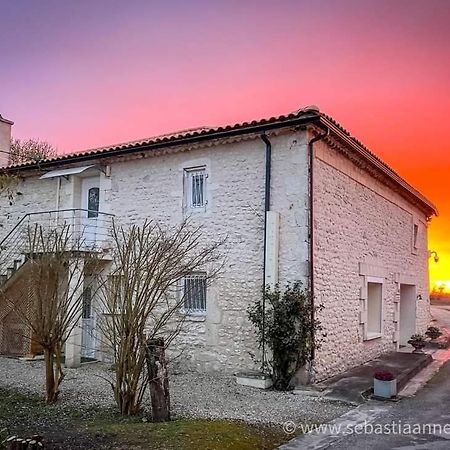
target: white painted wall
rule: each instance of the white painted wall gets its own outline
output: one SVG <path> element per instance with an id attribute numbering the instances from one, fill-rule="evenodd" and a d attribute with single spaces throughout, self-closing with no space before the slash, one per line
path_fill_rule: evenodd
<path id="1" fill-rule="evenodd" d="M 191 216 L 194 223 L 203 225 L 206 240 L 224 236 L 228 237 L 224 251 L 226 260 L 223 272 L 208 289 L 206 318 L 193 317 L 188 323 L 186 331 L 179 337 L 179 348 L 186 347 L 182 357 L 190 366 L 204 370 L 223 370 L 231 372 L 255 367 L 249 353 L 258 353 L 254 331 L 247 318 L 247 307 L 260 297 L 262 289 L 265 157 L 265 143 L 258 137 L 247 140 L 136 160 L 112 163 L 110 177 L 100 174 L 101 210 L 115 214 L 118 221 L 124 224 L 141 223 L 147 218 L 171 225 L 179 224 L 184 218 L 183 199 L 183 172 L 185 168 L 205 165 L 208 172 L 207 189 L 208 203 L 205 211 Z M 279 240 L 271 249 L 271 259 L 275 261 L 275 252 L 278 246 L 278 279 L 281 284 L 297 280 L 307 281 L 308 230 L 307 221 L 308 189 L 306 132 L 291 132 L 269 137 L 272 142 L 272 179 L 271 208 L 279 215 Z M 20 185 L 24 195 L 11 207 L 4 206 L 0 210 L 0 215 L 10 228 L 25 211 L 55 209 L 57 179 L 41 180 L 28 178 Z M 73 177 L 69 180 L 61 179 L 59 199 L 60 208 L 79 207 L 80 178 Z"/>
<path id="2" fill-rule="evenodd" d="M 205 212 L 192 215 L 193 222 L 204 225 L 205 239 L 211 239 L 227 235 L 226 263 L 222 274 L 208 290 L 207 314 L 205 319 L 195 317 L 188 324 L 188 331 L 179 337 L 180 346 L 186 345 L 185 354 L 191 365 L 203 369 L 228 370 L 247 369 L 253 366 L 249 353 L 257 353 L 254 332 L 247 318 L 247 307 L 260 296 L 262 286 L 265 155 L 265 145 L 259 138 L 181 153 L 164 155 L 155 158 L 112 164 L 111 169 L 111 192 L 105 193 L 110 199 L 110 211 L 118 215 L 124 223 L 140 223 L 147 217 L 171 224 L 180 223 L 183 218 L 183 170 L 187 168 L 205 165 L 208 173 L 207 186 L 208 203 Z M 278 277 L 281 283 L 298 279 L 306 281 L 307 269 L 307 168 L 305 133 L 292 133 L 269 138 L 272 142 L 272 209 L 280 214 L 279 263 Z"/>

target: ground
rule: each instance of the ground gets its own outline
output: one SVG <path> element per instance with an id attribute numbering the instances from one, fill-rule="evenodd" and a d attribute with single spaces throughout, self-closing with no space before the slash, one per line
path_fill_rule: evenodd
<path id="1" fill-rule="evenodd" d="M 303 425 L 316 425 L 328 422 L 350 424 L 367 417 L 373 425 L 406 424 L 445 424 L 450 422 L 450 362 L 446 365 L 416 397 L 405 399 L 398 403 L 379 403 L 372 401 L 352 411 L 350 406 L 304 393 L 284 393 L 260 390 L 238 386 L 232 376 L 171 372 L 171 397 L 174 420 L 164 424 L 150 424 L 144 414 L 136 418 L 123 418 L 115 412 L 111 389 L 105 379 L 113 375 L 106 364 L 85 364 L 79 369 L 68 369 L 58 404 L 50 406 L 43 405 L 43 361 L 26 362 L 0 357 L 0 439 L 7 434 L 16 433 L 25 437 L 40 433 L 46 438 L 47 448 L 68 450 L 95 449 L 127 450 L 136 449 L 176 449 L 235 450 L 272 449 L 294 437 L 283 430 L 286 424 L 294 423 L 299 434 Z M 438 435 L 426 433 L 403 435 L 355 434 L 339 438 L 332 443 L 327 441 L 326 448 L 347 449 L 363 448 L 384 449 L 389 448 L 406 449 L 448 449 L 450 433 Z M 433 314 L 439 325 L 450 327 L 450 306 L 432 306 Z M 293 441 L 288 448 L 310 448 Z"/>
<path id="2" fill-rule="evenodd" d="M 3 426 L 9 430 L 3 434 L 30 437 L 35 434 L 43 436 L 46 449 L 76 450 L 95 449 L 133 450 L 142 449 L 181 450 L 194 448 L 239 450 L 264 449 L 271 449 L 286 440 L 286 436 L 280 429 L 259 425 L 250 425 L 240 422 L 221 420 L 181 419 L 161 424 L 143 422 L 142 417 L 134 418 L 125 418 L 118 415 L 114 410 L 94 407 L 88 408 L 67 408 L 62 405 L 45 406 L 40 397 L 35 395 L 27 396 L 17 393 L 0 389 L 0 430 Z"/>
<path id="3" fill-rule="evenodd" d="M 450 329 L 450 303 L 447 304 L 443 303 L 442 304 L 432 305 L 431 308 L 432 313 L 433 317 L 438 323 L 438 325 L 443 326 L 449 329 Z"/>
<path id="4" fill-rule="evenodd" d="M 0 428 L 7 427 L 10 433 L 19 433 L 28 436 L 36 433 L 45 436 L 50 448 L 79 449 L 91 448 L 132 449 L 182 449 L 186 448 L 223 449 L 271 449 L 293 437 L 284 433 L 282 423 L 293 419 L 298 423 L 324 423 L 348 411 L 350 406 L 302 393 L 263 391 L 237 385 L 233 377 L 207 374 L 185 373 L 171 373 L 171 397 L 175 421 L 165 424 L 154 424 L 144 421 L 146 416 L 127 420 L 115 414 L 111 388 L 105 380 L 113 374 L 107 365 L 97 363 L 84 365 L 78 369 L 66 369 L 67 376 L 63 383 L 59 403 L 53 406 L 46 406 L 42 403 L 43 381 L 43 361 L 26 362 L 7 358 L 0 358 Z"/>
<path id="5" fill-rule="evenodd" d="M 306 435 L 299 436 L 283 446 L 282 450 L 309 450 L 332 449 L 341 450 L 368 449 L 383 450 L 387 449 L 402 450 L 437 450 L 450 448 L 450 349 L 435 352 L 433 363 L 412 379 L 402 394 L 408 397 L 396 402 L 383 402 L 371 400 L 325 425 L 317 428 Z M 432 306 L 432 313 L 439 327 L 450 327 L 450 306 Z M 302 426 L 292 423 L 292 430 Z M 430 381 L 428 373 L 436 373 Z"/>
<path id="6" fill-rule="evenodd" d="M 411 450 L 415 449 L 420 450 L 442 450 L 450 448 L 450 362 L 447 362 L 436 376 L 414 397 L 405 399 L 385 410 L 372 422 L 373 430 L 384 428 L 393 430 L 395 425 L 397 430 L 401 429 L 403 433 L 386 432 L 382 434 L 370 433 L 371 427 L 367 426 L 368 433 L 353 434 L 338 440 L 327 448 L 343 450 L 364 449 L 378 450 L 393 449 Z M 409 429 L 417 431 L 409 433 Z"/>

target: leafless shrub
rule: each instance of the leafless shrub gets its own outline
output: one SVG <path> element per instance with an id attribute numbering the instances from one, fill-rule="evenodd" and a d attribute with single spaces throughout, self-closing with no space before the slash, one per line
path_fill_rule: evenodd
<path id="1" fill-rule="evenodd" d="M 28 228 L 28 243 L 26 253 L 26 261 L 23 267 L 24 282 L 15 283 L 14 290 L 2 289 L 0 293 L 1 298 L 10 304 L 30 331 L 32 341 L 43 349 L 45 360 L 46 382 L 46 403 L 54 403 L 57 399 L 60 385 L 64 378 L 64 373 L 62 369 L 62 354 L 64 345 L 73 329 L 79 322 L 82 310 L 82 300 L 84 285 L 84 266 L 96 264 L 96 259 L 94 254 L 82 252 L 82 243 L 74 239 L 70 231 L 70 227 L 64 225 L 58 228 L 47 229 L 39 225 Z M 17 298 L 26 299 L 19 302 Z"/>
<path id="2" fill-rule="evenodd" d="M 133 415 L 139 412 L 149 381 L 146 369 L 146 342 L 158 340 L 168 347 L 183 327 L 183 315 L 180 311 L 184 301 L 184 294 L 179 282 L 187 275 L 200 271 L 206 271 L 208 282 L 217 275 L 224 261 L 220 251 L 225 239 L 219 239 L 210 243 L 205 243 L 201 227 L 194 226 L 188 220 L 173 228 L 166 228 L 153 221 L 147 221 L 141 226 L 134 225 L 128 228 L 114 226 L 113 233 L 114 246 L 111 272 L 100 283 L 99 295 L 103 317 L 99 324 L 104 340 L 113 356 L 115 372 L 111 385 L 118 408 L 125 415 Z"/>

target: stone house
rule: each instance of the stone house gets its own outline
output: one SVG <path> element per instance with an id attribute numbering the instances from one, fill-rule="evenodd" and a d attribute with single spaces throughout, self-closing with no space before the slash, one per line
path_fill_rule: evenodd
<path id="1" fill-rule="evenodd" d="M 13 242 L 24 216 L 30 223 L 57 214 L 75 216 L 92 227 L 87 239 L 107 241 L 108 237 L 102 231 L 113 217 L 124 223 L 140 223 L 147 218 L 171 224 L 179 223 L 188 215 L 211 236 L 227 234 L 228 238 L 227 262 L 222 273 L 190 306 L 189 327 L 184 337 L 189 344 L 185 363 L 194 369 L 231 372 L 255 368 L 249 354 L 256 351 L 255 335 L 246 313 L 248 306 L 260 296 L 262 285 L 300 280 L 313 291 L 315 303 L 325 305 L 319 317 L 326 333 L 321 349 L 315 355 L 315 379 L 320 380 L 405 345 L 410 335 L 426 328 L 430 320 L 429 303 L 427 231 L 430 218 L 438 213 L 431 203 L 334 120 L 313 106 L 286 115 L 216 128 L 200 128 L 54 157 L 41 162 L 7 166 L 11 122 L 0 118 L 0 129 L 4 171 L 19 176 L 16 196 L 11 206 L 3 192 L 0 199 L 0 247 L 3 253 L 0 263 L 0 274 L 5 287 L 13 272 L 21 271 L 20 247 Z M 66 361 L 77 366 L 80 354 L 101 358 L 95 325 L 97 318 L 88 303 L 77 337 L 70 339 L 66 346 Z M 13 312 L 0 304 L 0 353 L 23 353 L 29 351 L 27 342 L 12 339 L 18 324 Z"/>

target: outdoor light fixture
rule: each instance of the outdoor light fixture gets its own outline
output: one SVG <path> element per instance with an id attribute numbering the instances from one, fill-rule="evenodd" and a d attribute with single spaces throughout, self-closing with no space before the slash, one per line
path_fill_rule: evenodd
<path id="1" fill-rule="evenodd" d="M 429 251 L 428 254 L 429 252 L 429 257 L 433 256 L 434 254 L 434 259 L 435 263 L 438 263 L 439 261 L 439 257 L 436 251 Z"/>

